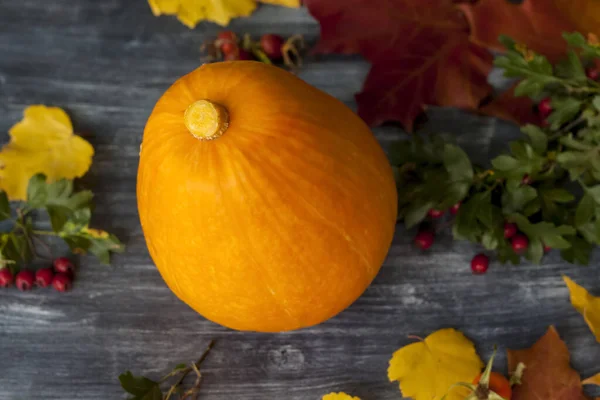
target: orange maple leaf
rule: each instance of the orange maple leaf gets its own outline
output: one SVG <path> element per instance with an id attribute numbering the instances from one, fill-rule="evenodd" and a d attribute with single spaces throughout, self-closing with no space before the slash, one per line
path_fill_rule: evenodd
<path id="1" fill-rule="evenodd" d="M 469 41 L 469 25 L 452 0 L 343 0 L 305 0 L 305 4 L 321 24 L 321 39 L 316 50 L 323 53 L 359 53 L 372 62 L 372 67 L 364 84 L 362 92 L 357 95 L 358 113 L 369 125 L 377 125 L 389 120 L 400 121 L 408 131 L 412 130 L 414 120 L 428 105 L 451 106 L 474 110 L 492 90 L 486 78 L 492 67 L 492 57 L 487 50 Z"/>
<path id="2" fill-rule="evenodd" d="M 508 357 L 509 371 L 514 371 L 517 365 L 521 362 L 525 364 L 525 368 L 522 379 L 522 384 L 514 387 L 513 392 L 513 398 L 521 400 L 581 400 L 586 399 L 582 387 L 581 379 L 578 373 L 570 367 L 570 354 L 565 344 L 560 338 L 555 328 L 551 326 L 543 337 L 538 340 L 531 348 L 522 350 L 508 350 Z"/>

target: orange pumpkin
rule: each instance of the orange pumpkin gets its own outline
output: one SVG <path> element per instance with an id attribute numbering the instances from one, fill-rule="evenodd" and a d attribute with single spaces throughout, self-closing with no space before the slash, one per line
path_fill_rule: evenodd
<path id="1" fill-rule="evenodd" d="M 157 103 L 146 125 L 141 151 L 137 185 L 139 215 L 150 253 L 166 283 L 179 298 L 208 319 L 233 329 L 271 332 L 289 330 L 315 325 L 339 313 L 359 297 L 377 274 L 392 240 L 397 214 L 397 194 L 391 168 L 384 153 L 366 125 L 344 104 L 282 69 L 252 61 L 236 61 L 205 65 L 176 81 Z"/>

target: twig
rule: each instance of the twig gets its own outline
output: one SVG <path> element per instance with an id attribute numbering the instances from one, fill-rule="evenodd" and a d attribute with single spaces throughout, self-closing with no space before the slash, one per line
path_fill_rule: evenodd
<path id="1" fill-rule="evenodd" d="M 189 373 L 193 370 L 199 373 L 198 369 L 202 363 L 207 357 L 209 353 L 215 344 L 215 340 L 213 338 L 209 343 L 207 347 L 199 359 L 189 367 L 186 368 L 179 371 L 181 375 L 178 379 L 175 384 L 171 386 L 165 397 L 165 400 L 169 400 L 175 391 L 178 386 L 182 383 Z M 160 381 L 162 382 L 171 375 L 168 375 Z"/>
<path id="2" fill-rule="evenodd" d="M 36 236 L 33 236 L 33 238 L 37 240 L 39 244 L 41 244 L 51 257 L 53 257 L 51 246 L 47 243 L 41 238 Z"/>

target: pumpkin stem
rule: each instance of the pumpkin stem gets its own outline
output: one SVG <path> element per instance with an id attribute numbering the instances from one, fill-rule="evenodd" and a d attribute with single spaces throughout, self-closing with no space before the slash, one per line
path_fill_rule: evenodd
<path id="1" fill-rule="evenodd" d="M 207 100 L 199 100 L 189 105 L 184 114 L 184 124 L 193 136 L 201 140 L 210 140 L 218 138 L 227 130 L 229 123 L 229 115 L 227 109 L 220 105 Z"/>

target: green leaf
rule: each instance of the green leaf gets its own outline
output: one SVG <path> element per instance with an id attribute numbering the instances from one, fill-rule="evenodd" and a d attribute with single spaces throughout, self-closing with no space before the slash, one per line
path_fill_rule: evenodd
<path id="1" fill-rule="evenodd" d="M 510 245 L 505 241 L 500 241 L 497 251 L 498 258 L 503 264 L 509 261 L 514 265 L 518 265 L 520 261 L 520 255 L 516 254 Z"/>
<path id="2" fill-rule="evenodd" d="M 468 193 L 471 187 L 471 181 L 460 181 L 456 182 L 448 182 L 447 184 L 440 187 L 441 193 L 443 193 L 443 200 L 435 207 L 442 210 L 447 209 L 456 204 L 462 201 Z"/>
<path id="3" fill-rule="evenodd" d="M 500 171 L 510 171 L 515 169 L 519 167 L 519 161 L 513 157 L 506 155 L 500 155 L 491 161 L 493 167 Z"/>
<path id="4" fill-rule="evenodd" d="M 593 245 L 585 240 L 577 236 L 570 236 L 566 238 L 570 243 L 570 247 L 561 251 L 561 255 L 563 259 L 571 263 L 576 263 L 584 265 L 588 265 L 593 247 Z"/>
<path id="5" fill-rule="evenodd" d="M 594 97 L 592 103 L 596 110 L 599 111 L 600 111 L 600 95 Z"/>
<path id="6" fill-rule="evenodd" d="M 62 238 L 69 247 L 72 252 L 76 254 L 86 254 L 91 246 L 91 243 L 89 239 L 76 235 L 72 235 L 70 236 L 62 236 Z"/>
<path id="7" fill-rule="evenodd" d="M 548 143 L 548 138 L 542 129 L 534 125 L 529 124 L 522 127 L 521 130 L 523 133 L 529 136 L 530 142 L 532 147 L 537 153 L 542 154 L 546 152 Z"/>
<path id="8" fill-rule="evenodd" d="M 27 192 L 27 202 L 28 206 L 34 209 L 40 208 L 44 206 L 46 202 L 48 194 L 47 193 L 46 176 L 42 174 L 36 174 L 30 178 L 28 185 Z"/>
<path id="9" fill-rule="evenodd" d="M 535 198 L 524 206 L 522 210 L 522 214 L 528 217 L 532 215 L 537 213 L 542 207 L 542 203 L 539 198 Z"/>
<path id="10" fill-rule="evenodd" d="M 33 250 L 29 242 L 25 236 L 14 233 L 9 233 L 7 237 L 6 242 L 2 251 L 4 258 L 14 261 L 18 263 L 27 263 L 32 259 L 33 255 Z"/>
<path id="11" fill-rule="evenodd" d="M 596 205 L 593 198 L 589 195 L 584 195 L 580 201 L 576 209 L 574 221 L 576 228 L 588 223 L 594 215 Z"/>
<path id="12" fill-rule="evenodd" d="M 128 393 L 133 395 L 129 400 L 162 400 L 162 391 L 160 390 L 159 383 L 145 377 L 135 376 L 129 371 L 127 371 L 119 376 L 119 380 L 123 389 Z"/>
<path id="13" fill-rule="evenodd" d="M 181 364 L 177 364 L 173 369 L 173 371 L 182 369 L 186 369 L 187 368 L 187 364 L 183 363 L 179 363 Z"/>
<path id="14" fill-rule="evenodd" d="M 471 181 L 473 178 L 473 168 L 468 156 L 462 149 L 457 146 L 450 144 L 446 144 L 444 148 L 444 154 L 443 159 L 444 165 L 452 181 Z"/>
<path id="15" fill-rule="evenodd" d="M 65 224 L 70 218 L 72 213 L 70 209 L 66 207 L 57 205 L 47 205 L 46 209 L 50 218 L 52 228 L 54 232 L 60 232 L 63 228 Z"/>
<path id="16" fill-rule="evenodd" d="M 514 90 L 514 95 L 518 97 L 525 96 L 531 97 L 535 97 L 539 95 L 543 90 L 545 85 L 543 81 L 535 79 L 530 78 L 526 78 L 519 83 Z"/>
<path id="17" fill-rule="evenodd" d="M 68 220 L 64 222 L 61 228 L 58 232 L 60 236 L 66 236 L 76 234 L 80 232 L 84 228 L 88 226 L 91 219 L 91 210 L 88 208 L 83 208 L 73 211 L 69 212 L 69 216 Z"/>
<path id="18" fill-rule="evenodd" d="M 589 187 L 585 187 L 584 189 L 587 195 L 588 195 L 598 204 L 600 204 L 600 185 L 595 185 L 597 186 Z"/>
<path id="19" fill-rule="evenodd" d="M 525 216 L 518 214 L 512 214 L 509 219 L 517 224 L 520 230 L 526 234 L 531 242 L 532 240 L 539 239 L 544 244 L 557 249 L 564 249 L 570 247 L 570 243 L 564 236 L 574 235 L 576 232 L 572 226 L 564 225 L 557 226 L 552 223 L 544 221 L 535 224 L 530 222 Z"/>
<path id="20" fill-rule="evenodd" d="M 526 185 L 521 185 L 513 190 L 504 192 L 502 196 L 502 209 L 505 214 L 510 214 L 521 211 L 529 202 L 533 200 L 538 196 L 537 191 L 533 187 Z"/>
<path id="21" fill-rule="evenodd" d="M 499 42 L 508 50 L 514 50 L 516 43 L 510 36 L 504 35 L 500 35 L 498 39 Z"/>
<path id="22" fill-rule="evenodd" d="M 590 150 L 594 148 L 593 146 L 580 140 L 575 139 L 572 134 L 568 134 L 570 135 L 564 136 L 559 139 L 560 143 L 572 149 L 584 151 Z M 559 153 L 559 158 L 560 156 L 565 153 Z"/>
<path id="23" fill-rule="evenodd" d="M 46 187 L 49 202 L 56 199 L 61 199 L 68 198 L 71 194 L 73 190 L 73 185 L 71 180 L 61 179 L 54 182 L 47 184 Z"/>
<path id="24" fill-rule="evenodd" d="M 571 47 L 578 48 L 586 44 L 587 43 L 585 38 L 581 33 L 577 32 L 570 33 L 566 32 L 565 31 L 562 35 L 563 37 Z"/>
<path id="25" fill-rule="evenodd" d="M 582 101 L 573 97 L 568 97 L 564 98 L 552 98 L 553 111 L 548 117 L 547 120 L 551 125 L 553 129 L 558 129 L 562 125 L 567 122 L 571 121 L 580 111 L 583 105 Z"/>
<path id="26" fill-rule="evenodd" d="M 573 201 L 575 198 L 570 192 L 565 189 L 561 188 L 544 188 L 540 190 L 541 194 L 547 199 L 554 202 L 559 203 L 567 203 Z"/>
<path id="27" fill-rule="evenodd" d="M 6 192 L 2 191 L 0 191 L 0 221 L 6 220 L 11 218 L 11 213 L 10 204 Z"/>
<path id="28" fill-rule="evenodd" d="M 600 244 L 600 233 L 599 226 L 600 220 L 595 223 L 589 222 L 578 227 L 578 230 L 581 234 L 588 242 L 596 244 Z"/>
<path id="29" fill-rule="evenodd" d="M 489 211 L 491 204 L 491 194 L 488 192 L 483 192 L 474 195 L 461 206 L 455 219 L 455 235 L 477 243 L 479 236 L 483 233 L 483 229 L 479 222 L 482 217 L 485 219 L 488 213 L 493 213 L 493 211 Z"/>
<path id="30" fill-rule="evenodd" d="M 534 239 L 529 241 L 529 245 L 527 249 L 526 255 L 525 255 L 527 259 L 536 264 L 540 263 L 544 254 L 542 241 L 538 239 Z"/>
<path id="31" fill-rule="evenodd" d="M 424 203 L 416 204 L 411 205 L 411 206 L 406 213 L 404 219 L 405 225 L 407 229 L 421 222 L 425 217 L 430 209 L 434 207 L 434 201 Z"/>
<path id="32" fill-rule="evenodd" d="M 571 49 L 567 54 L 567 58 L 561 62 L 557 66 L 557 75 L 566 78 L 577 80 L 586 80 L 587 78 L 584 68 L 578 55 Z"/>
<path id="33" fill-rule="evenodd" d="M 82 208 L 90 207 L 93 195 L 91 191 L 85 190 L 73 194 L 73 183 L 69 180 L 63 179 L 47 185 L 47 192 L 48 196 L 46 204 L 48 205 L 65 207 L 73 211 Z"/>
<path id="34" fill-rule="evenodd" d="M 572 47 L 581 49 L 584 57 L 589 59 L 592 58 L 600 58 L 600 48 L 594 45 L 590 45 L 582 34 L 578 32 L 573 33 L 563 33 L 563 36 L 569 45 Z"/>
<path id="35" fill-rule="evenodd" d="M 482 236 L 481 241 L 482 245 L 488 250 L 493 250 L 497 248 L 499 243 L 499 241 L 492 231 L 486 231 Z"/>

